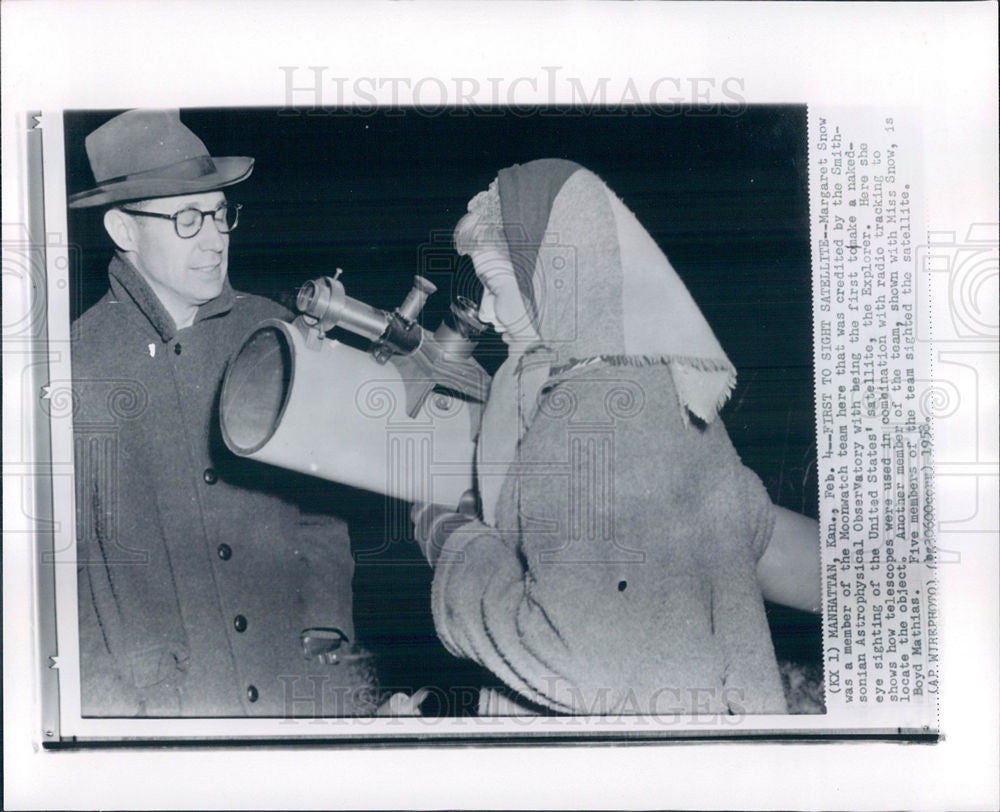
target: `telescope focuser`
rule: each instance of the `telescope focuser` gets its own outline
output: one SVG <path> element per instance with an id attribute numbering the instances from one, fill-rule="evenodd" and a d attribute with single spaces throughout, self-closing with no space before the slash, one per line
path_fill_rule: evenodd
<path id="1" fill-rule="evenodd" d="M 475 304 L 462 296 L 452 303 L 449 314 L 432 334 L 419 325 L 418 318 L 429 296 L 436 291 L 436 286 L 424 277 L 415 275 L 413 286 L 400 306 L 391 312 L 378 309 L 347 295 L 340 278 L 343 269 L 338 268 L 335 275 L 306 282 L 299 290 L 296 304 L 301 313 L 295 323 L 305 332 L 307 345 L 315 349 L 333 327 L 340 327 L 372 341 L 370 352 L 380 365 L 391 361 L 400 370 L 406 383 L 408 416 L 413 417 L 436 385 L 484 403 L 489 389 L 490 377 L 472 357 L 476 341 L 487 326 L 479 321 Z"/>
<path id="2" fill-rule="evenodd" d="M 416 321 L 428 297 L 437 287 L 421 276 L 415 276 L 414 285 L 400 307 L 391 312 L 383 311 L 346 295 L 343 284 L 339 280 L 342 270 L 338 268 L 334 277 L 325 277 L 305 283 L 297 295 L 297 306 L 308 324 L 317 328 L 323 335 L 338 326 L 369 339 L 373 342 L 371 353 L 381 365 L 394 355 L 407 355 L 417 350 L 423 339 L 423 332 Z"/>

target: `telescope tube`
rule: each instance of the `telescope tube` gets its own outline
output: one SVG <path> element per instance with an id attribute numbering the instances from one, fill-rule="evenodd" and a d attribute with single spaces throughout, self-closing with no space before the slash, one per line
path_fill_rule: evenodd
<path id="1" fill-rule="evenodd" d="M 432 502 L 453 507 L 473 482 L 474 435 L 479 423 L 478 405 L 434 391 L 413 418 L 407 416 L 405 381 L 393 363 L 380 365 L 368 354 L 328 338 L 307 346 L 305 335 L 296 325 L 273 319 L 261 323 L 246 338 L 228 366 L 220 397 L 220 422 L 225 444 L 237 455 L 408 501 Z"/>

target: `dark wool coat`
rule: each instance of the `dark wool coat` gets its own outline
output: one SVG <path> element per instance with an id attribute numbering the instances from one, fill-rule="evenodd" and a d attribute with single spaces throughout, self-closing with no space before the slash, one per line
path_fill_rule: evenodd
<path id="1" fill-rule="evenodd" d="M 227 284 L 221 296 L 201 307 L 192 326 L 178 331 L 152 291 L 130 264 L 116 258 L 110 265 L 110 291 L 75 323 L 73 354 L 75 445 L 76 449 L 81 703 L 83 715 L 152 716 L 333 715 L 368 712 L 374 698 L 363 675 L 347 662 L 326 663 L 304 657 L 299 633 L 313 627 L 338 628 L 353 642 L 352 601 L 353 566 L 346 524 L 328 513 L 318 483 L 310 512 L 302 480 L 279 470 L 238 459 L 224 449 L 217 426 L 217 395 L 227 360 L 251 328 L 265 318 L 288 316 L 280 306 L 266 299 L 233 291 Z"/>

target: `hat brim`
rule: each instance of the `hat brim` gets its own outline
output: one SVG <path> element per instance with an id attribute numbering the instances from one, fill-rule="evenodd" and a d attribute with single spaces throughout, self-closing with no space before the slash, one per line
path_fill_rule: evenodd
<path id="1" fill-rule="evenodd" d="M 214 172 L 194 179 L 160 178 L 150 176 L 113 182 L 70 195 L 68 199 L 68 208 L 85 208 L 103 206 L 126 201 L 200 193 L 224 188 L 243 181 L 251 174 L 254 163 L 253 157 L 230 157 L 212 158 L 216 168 Z"/>

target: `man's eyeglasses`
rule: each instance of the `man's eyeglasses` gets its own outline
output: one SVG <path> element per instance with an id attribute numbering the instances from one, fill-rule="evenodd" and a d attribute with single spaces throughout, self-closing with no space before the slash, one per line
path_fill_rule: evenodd
<path id="1" fill-rule="evenodd" d="M 183 239 L 189 239 L 194 237 L 201 231 L 206 217 L 211 216 L 217 228 L 220 233 L 227 234 L 237 227 L 239 216 L 242 204 L 225 203 L 212 210 L 202 211 L 195 207 L 185 208 L 171 215 L 155 212 L 131 209 L 122 207 L 123 211 L 133 215 L 172 220 L 177 236 Z"/>

